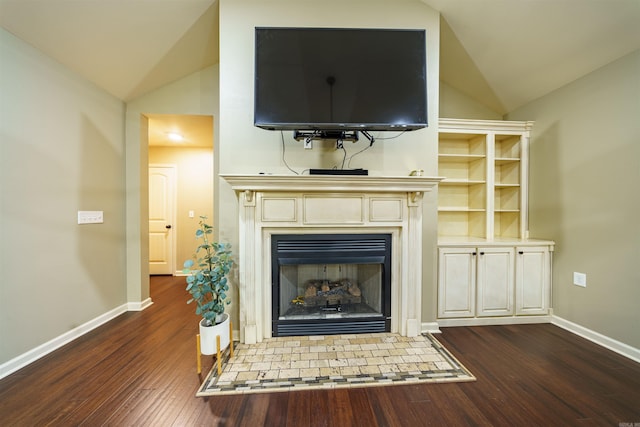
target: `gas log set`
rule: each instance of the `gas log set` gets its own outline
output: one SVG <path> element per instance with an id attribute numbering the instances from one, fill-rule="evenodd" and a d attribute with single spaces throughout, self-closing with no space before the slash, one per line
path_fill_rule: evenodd
<path id="1" fill-rule="evenodd" d="M 338 306 L 344 304 L 357 304 L 361 302 L 362 298 L 362 294 L 361 290 L 357 284 L 348 279 L 343 279 L 336 282 L 325 280 L 311 280 L 307 282 L 304 297 L 300 296 L 291 302 L 306 307 L 321 306 Z"/>
<path id="2" fill-rule="evenodd" d="M 272 336 L 325 335 L 384 332 L 390 330 L 391 279 L 391 235 L 383 234 L 321 234 L 317 235 L 272 235 Z"/>

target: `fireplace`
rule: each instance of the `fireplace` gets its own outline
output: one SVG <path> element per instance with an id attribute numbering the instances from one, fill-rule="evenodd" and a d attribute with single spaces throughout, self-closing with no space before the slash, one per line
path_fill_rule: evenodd
<path id="1" fill-rule="evenodd" d="M 389 332 L 391 316 L 391 246 L 392 236 L 388 234 L 288 234 L 272 236 L 271 254 L 272 268 L 272 336 L 322 335 L 360 333 Z"/>
<path id="2" fill-rule="evenodd" d="M 435 240 L 424 243 L 422 217 L 423 196 L 435 187 L 440 178 L 417 176 L 378 177 L 374 176 L 266 175 L 223 175 L 224 179 L 237 194 L 239 203 L 238 234 L 238 327 L 241 343 L 253 344 L 274 335 L 297 334 L 289 328 L 291 323 L 298 323 L 302 335 L 319 334 L 318 328 L 324 329 L 338 324 L 342 328 L 357 328 L 369 323 L 377 328 L 406 336 L 417 336 L 425 326 L 422 322 L 422 248 L 424 244 L 435 245 Z M 370 319 L 360 319 L 360 313 L 344 311 L 355 304 L 355 294 L 351 300 L 336 296 L 338 287 L 357 293 L 353 288 L 354 281 L 360 290 L 362 298 L 375 313 Z M 371 248 L 358 255 L 341 237 L 348 237 L 351 241 L 383 238 L 385 249 L 382 254 Z M 290 308 L 304 309 L 305 294 L 311 281 L 316 288 L 316 308 L 325 308 L 291 319 Z M 314 258 L 320 244 L 315 237 L 326 235 L 331 240 L 337 240 L 343 247 L 339 250 L 328 250 L 321 259 Z M 272 240 L 294 235 L 305 236 L 292 238 L 286 245 L 282 242 L 283 255 L 279 261 L 272 260 Z M 369 276 L 376 276 L 386 285 L 375 292 L 369 287 Z M 287 245 L 301 243 L 310 236 L 315 240 L 310 247 L 289 249 Z M 282 290 L 273 286 L 275 281 L 292 282 L 293 289 Z"/>

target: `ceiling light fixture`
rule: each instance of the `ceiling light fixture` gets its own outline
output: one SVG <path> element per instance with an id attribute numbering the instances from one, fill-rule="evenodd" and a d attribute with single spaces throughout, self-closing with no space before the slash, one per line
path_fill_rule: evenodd
<path id="1" fill-rule="evenodd" d="M 182 142 L 184 139 L 183 135 L 179 133 L 175 132 L 169 132 L 168 134 L 167 132 L 167 136 L 171 141 L 178 142 Z"/>

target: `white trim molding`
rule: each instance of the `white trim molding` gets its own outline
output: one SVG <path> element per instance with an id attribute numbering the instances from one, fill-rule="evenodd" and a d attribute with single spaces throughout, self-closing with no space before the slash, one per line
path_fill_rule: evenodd
<path id="1" fill-rule="evenodd" d="M 147 308 L 153 304 L 153 302 L 150 297 L 140 302 L 128 302 L 127 305 L 127 310 L 125 311 L 142 311 Z"/>
<path id="2" fill-rule="evenodd" d="M 640 349 L 631 346 L 611 338 L 589 329 L 560 317 L 553 315 L 551 321 L 551 323 L 606 348 L 630 359 L 640 363 Z"/>
<path id="3" fill-rule="evenodd" d="M 28 365 L 82 336 L 96 328 L 112 320 L 118 316 L 128 311 L 141 311 L 147 308 L 153 304 L 151 298 L 148 298 L 140 302 L 131 302 L 123 304 L 71 330 L 12 359 L 0 365 L 0 379 L 5 377 Z"/>
<path id="4" fill-rule="evenodd" d="M 127 311 L 127 304 L 123 304 L 53 339 L 30 350 L 23 354 L 0 365 L 0 379 L 1 379 L 26 366 L 63 346 L 120 315 Z"/>
<path id="5" fill-rule="evenodd" d="M 551 316 L 524 316 L 502 317 L 465 318 L 447 319 L 438 319 L 437 324 L 441 327 L 479 326 L 505 325 L 518 324 L 530 324 L 551 323 Z"/>
<path id="6" fill-rule="evenodd" d="M 422 324 L 421 333 L 424 333 L 437 334 L 441 333 L 438 322 L 423 322 Z"/>

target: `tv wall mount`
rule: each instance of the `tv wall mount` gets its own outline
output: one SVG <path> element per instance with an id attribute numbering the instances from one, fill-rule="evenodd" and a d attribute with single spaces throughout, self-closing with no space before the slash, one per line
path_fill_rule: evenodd
<path id="1" fill-rule="evenodd" d="M 343 131 L 321 130 L 304 131 L 294 130 L 294 140 L 309 142 L 313 140 L 334 140 L 340 143 L 343 141 L 350 141 L 357 142 L 359 139 L 359 134 L 361 134 L 370 141 L 370 145 L 373 145 L 375 138 L 365 130 L 357 131 Z"/>

